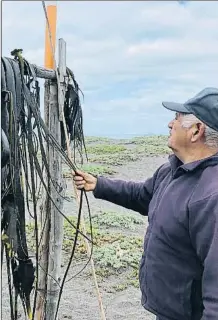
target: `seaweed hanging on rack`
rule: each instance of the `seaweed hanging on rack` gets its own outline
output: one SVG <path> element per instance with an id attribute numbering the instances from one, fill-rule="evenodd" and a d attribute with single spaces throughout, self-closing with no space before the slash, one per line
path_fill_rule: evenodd
<path id="1" fill-rule="evenodd" d="M 48 145 L 54 147 L 68 167 L 76 172 L 76 167 L 65 153 L 66 145 L 62 124 L 62 146 L 58 143 L 48 129 L 40 114 L 40 89 L 34 66 L 22 57 L 22 49 L 16 49 L 11 53 L 15 58 L 1 58 L 1 152 L 1 172 L 2 176 L 1 193 L 2 222 L 1 226 L 3 247 L 5 251 L 8 279 L 11 315 L 11 320 L 16 320 L 18 316 L 18 297 L 20 297 L 26 315 L 30 320 L 34 317 L 36 298 L 38 288 L 39 232 L 38 228 L 39 224 L 36 209 L 37 204 L 38 180 L 42 185 L 50 200 L 54 204 L 44 179 L 45 172 L 59 195 L 59 188 L 51 176 L 46 151 Z M 82 157 L 85 146 L 83 131 L 82 108 L 81 108 L 78 85 L 71 70 L 67 69 L 68 82 L 64 110 L 64 115 L 70 140 L 73 144 L 75 153 L 76 148 Z M 35 267 L 29 253 L 26 235 L 26 210 L 34 218 L 35 240 L 35 258 L 36 263 Z M 64 217 L 79 234 L 84 234 L 59 210 Z M 35 293 L 32 310 L 30 304 L 30 295 L 34 286 Z M 29 198 L 31 197 L 34 209 L 30 210 Z M 40 152 L 41 160 L 37 159 Z M 1 258 L 3 262 L 3 249 Z"/>

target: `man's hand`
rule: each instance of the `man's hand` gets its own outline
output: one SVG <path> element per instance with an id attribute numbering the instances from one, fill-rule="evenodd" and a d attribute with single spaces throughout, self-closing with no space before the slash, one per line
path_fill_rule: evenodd
<path id="1" fill-rule="evenodd" d="M 93 191 L 95 189 L 97 182 L 97 178 L 90 174 L 82 172 L 78 170 L 77 171 L 74 176 L 74 179 L 73 177 L 76 186 L 78 190 L 84 189 L 86 191 Z"/>

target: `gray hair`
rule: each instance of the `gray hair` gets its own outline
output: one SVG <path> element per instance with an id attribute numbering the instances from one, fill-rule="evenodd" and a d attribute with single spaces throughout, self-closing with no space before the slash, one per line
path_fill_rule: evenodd
<path id="1" fill-rule="evenodd" d="M 218 148 L 218 132 L 204 124 L 205 126 L 205 131 L 204 135 L 205 139 L 205 144 L 210 148 Z M 196 115 L 190 114 L 182 114 L 182 127 L 186 128 L 190 128 L 193 124 L 199 123 L 199 122 L 203 124 L 204 123 L 195 116 Z"/>

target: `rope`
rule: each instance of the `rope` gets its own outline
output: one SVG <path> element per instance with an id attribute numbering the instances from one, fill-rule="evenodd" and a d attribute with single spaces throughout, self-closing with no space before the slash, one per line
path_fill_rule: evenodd
<path id="1" fill-rule="evenodd" d="M 54 62 L 57 79 L 58 89 L 58 103 L 60 107 L 61 105 L 61 119 L 63 123 L 64 130 L 67 148 L 67 153 L 70 160 L 72 161 L 71 154 L 69 139 L 67 133 L 66 123 L 64 115 L 64 110 L 60 100 L 60 94 L 62 94 L 60 81 L 56 63 L 54 47 L 53 45 L 51 31 L 46 9 L 45 2 L 46 1 L 42 0 L 42 4 L 47 24 L 49 34 L 49 38 Z M 106 320 L 106 318 L 103 305 L 101 296 L 98 284 L 95 269 L 94 262 L 91 255 L 92 253 L 89 243 L 85 237 L 85 241 L 88 255 L 90 255 L 91 266 L 94 280 L 94 284 L 96 289 L 97 296 L 100 310 L 101 318 L 102 320 Z M 78 206 L 81 210 L 79 195 L 77 190 L 73 178 L 72 180 L 73 182 L 74 191 L 76 198 Z M 83 231 L 84 235 L 87 235 L 85 224 L 83 216 L 81 211 L 81 224 Z M 58 309 L 58 305 L 57 308 L 55 319 L 57 318 Z M 72 175 L 72 178 L 75 173 L 75 172 L 71 171 Z"/>

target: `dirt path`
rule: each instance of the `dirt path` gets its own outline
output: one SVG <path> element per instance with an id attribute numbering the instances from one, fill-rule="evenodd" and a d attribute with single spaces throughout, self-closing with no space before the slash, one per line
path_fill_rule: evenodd
<path id="1" fill-rule="evenodd" d="M 113 274 L 108 277 L 100 279 L 99 284 L 107 320 L 143 320 L 152 320 L 156 318 L 152 315 L 144 310 L 140 303 L 140 289 L 132 285 L 122 288 L 118 287 L 123 285 L 128 277 L 128 270 L 124 269 L 118 274 Z M 64 289 L 60 309 L 59 319 L 101 320 L 99 313 L 99 308 L 92 277 L 90 275 L 90 267 L 87 267 L 85 271 L 71 281 L 66 283 Z M 167 160 L 167 155 L 147 157 L 142 154 L 137 161 L 129 162 L 120 166 L 109 166 L 117 172 L 111 176 L 114 178 L 119 178 L 127 180 L 143 180 L 151 176 L 158 167 Z M 92 194 L 88 194 L 92 215 L 99 214 L 106 211 L 113 211 L 118 214 L 125 214 L 129 216 L 139 217 L 139 214 L 107 202 L 95 199 Z M 9 306 L 9 301 L 6 272 L 4 263 L 3 269 L 2 288 L 2 319 L 10 319 Z M 142 225 L 137 225 L 134 230 L 126 228 L 106 228 L 107 232 L 121 232 L 123 236 L 137 236 L 143 238 L 147 225 L 147 219 L 143 217 L 144 221 Z M 70 216 L 74 216 L 77 211 L 77 206 L 72 198 L 71 201 L 64 204 L 64 212 Z M 75 274 L 84 265 L 84 261 L 76 260 L 72 266 L 68 278 Z M 71 180 L 67 179 L 68 191 L 71 195 L 72 184 Z M 84 214 L 87 215 L 87 209 L 84 204 Z M 66 266 L 63 262 L 62 275 Z M 20 320 L 24 319 L 22 316 Z"/>

